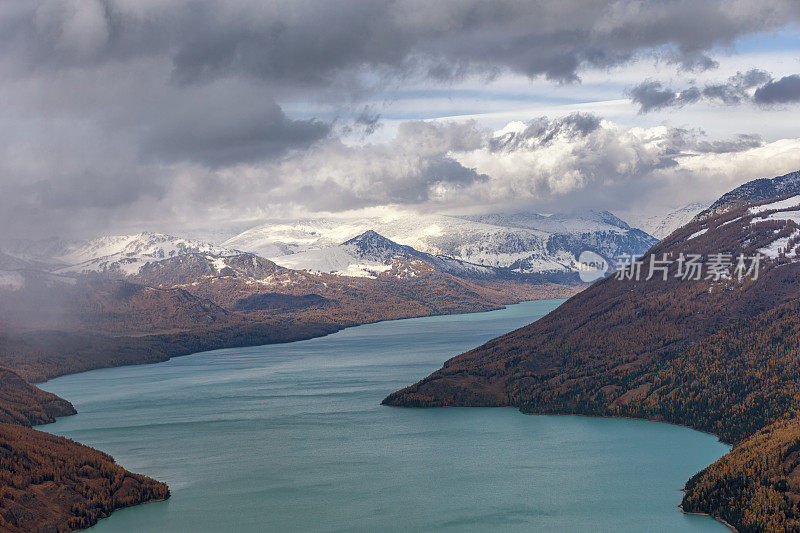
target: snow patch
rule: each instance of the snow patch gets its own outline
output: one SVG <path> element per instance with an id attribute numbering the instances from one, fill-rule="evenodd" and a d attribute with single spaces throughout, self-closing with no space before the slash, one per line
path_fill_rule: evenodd
<path id="1" fill-rule="evenodd" d="M 770 214 L 764 218 L 756 220 L 754 218 L 753 222 L 778 221 L 791 221 L 795 223 L 800 225 L 800 211 L 783 211 Z"/>
<path id="2" fill-rule="evenodd" d="M 224 257 L 213 257 L 213 256 L 209 258 L 213 261 L 212 262 L 213 266 L 217 272 L 220 272 L 227 267 L 227 263 Z"/>
<path id="3" fill-rule="evenodd" d="M 795 230 L 790 236 L 777 239 L 765 247 L 759 249 L 758 252 L 770 259 L 776 259 L 782 254 L 789 258 L 796 258 L 799 256 L 796 252 L 797 244 L 787 253 L 787 249 L 790 241 L 796 241 L 800 236 L 800 230 Z"/>
<path id="4" fill-rule="evenodd" d="M 317 273 L 331 273 L 340 275 L 360 277 L 375 277 L 378 273 L 387 271 L 392 267 L 381 261 L 371 261 L 354 255 L 348 246 L 335 246 L 326 248 L 313 250 L 277 257 L 269 258 L 280 266 L 296 270 L 305 270 Z"/>
<path id="5" fill-rule="evenodd" d="M 690 240 L 700 236 L 704 234 L 708 231 L 708 228 L 704 228 L 700 230 L 687 237 L 687 240 Z"/>
<path id="6" fill-rule="evenodd" d="M 800 207 L 800 194 L 783 200 L 763 205 L 752 207 L 748 210 L 750 214 L 757 214 L 771 210 L 783 210 L 795 207 Z"/>

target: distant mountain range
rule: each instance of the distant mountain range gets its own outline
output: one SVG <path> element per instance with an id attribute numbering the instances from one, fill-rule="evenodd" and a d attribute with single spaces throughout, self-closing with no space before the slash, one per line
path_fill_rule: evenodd
<path id="1" fill-rule="evenodd" d="M 294 268 L 331 271 L 346 271 L 352 264 L 355 273 L 365 271 L 345 256 L 350 252 L 337 247 L 346 241 L 371 230 L 393 242 L 433 256 L 446 256 L 466 264 L 505 269 L 523 274 L 560 273 L 573 273 L 578 271 L 577 259 L 582 251 L 591 250 L 603 256 L 612 264 L 617 256 L 643 253 L 657 242 L 655 238 L 631 226 L 604 210 L 569 215 L 557 214 L 547 216 L 538 214 L 488 215 L 465 217 L 437 215 L 412 215 L 343 219 L 312 219 L 293 222 L 268 222 L 244 232 L 224 242 L 224 246 L 250 252 L 273 259 L 277 263 Z"/>
<path id="2" fill-rule="evenodd" d="M 0 365 L 11 366 L 30 380 L 110 364 L 156 360 L 185 352 L 188 346 L 203 348 L 294 340 L 329 333 L 347 326 L 395 318 L 487 310 L 526 299 L 569 295 L 583 288 L 576 276 L 562 273 L 553 281 L 546 275 L 519 274 L 508 269 L 476 265 L 450 257 L 431 254 L 398 244 L 370 230 L 342 243 L 289 256 L 294 260 L 305 259 L 299 268 L 288 268 L 258 255 L 208 243 L 155 233 L 104 237 L 85 243 L 58 242 L 55 246 L 32 243 L 29 250 L 19 241 L 6 253 L 0 253 Z M 32 347 L 30 336 L 47 330 L 87 335 L 83 358 L 64 351 L 67 341 L 47 349 Z"/>
<path id="3" fill-rule="evenodd" d="M 399 244 L 386 238 L 371 229 L 339 245 L 308 250 L 272 259 L 278 264 L 292 269 L 340 274 L 345 276 L 372 277 L 392 272 L 400 276 L 414 275 L 414 268 L 392 268 L 407 262 L 411 265 L 422 262 L 442 272 L 465 278 L 492 278 L 513 277 L 515 273 L 509 269 L 479 265 L 447 256 L 421 252 L 409 246 Z"/>
<path id="4" fill-rule="evenodd" d="M 744 205 L 748 198 L 793 188 L 786 183 L 754 186 L 674 232 L 667 227 L 696 209 L 688 206 L 656 227 L 669 236 L 662 242 L 605 211 L 563 215 L 526 214 L 463 216 L 425 215 L 265 223 L 218 244 L 155 233 L 103 237 L 85 243 L 53 239 L 31 242 L 16 240 L 0 245 L 0 368 L 0 384 L 8 384 L 8 395 L 0 394 L 0 409 L 14 419 L 0 424 L 1 436 L 27 450 L 50 450 L 45 462 L 90 451 L 19 426 L 69 412 L 71 405 L 28 386 L 19 377 L 32 381 L 95 368 L 162 361 L 174 356 L 218 348 L 292 341 L 325 335 L 353 325 L 389 319 L 494 309 L 521 300 L 570 296 L 587 287 L 577 279 L 578 255 L 588 249 L 612 262 L 619 255 L 703 252 L 707 255 L 721 249 L 766 255 L 763 278 L 744 284 L 740 295 L 730 280 L 652 283 L 606 278 L 538 322 L 452 360 L 431 377 L 386 399 L 391 405 L 514 405 L 530 412 L 566 412 L 636 416 L 683 423 L 719 434 L 748 457 L 764 453 L 765 444 L 751 435 L 773 421 L 765 431 L 769 444 L 785 451 L 800 443 L 800 417 L 795 425 L 786 407 L 799 397 L 800 370 L 793 358 L 800 348 L 785 339 L 800 339 L 800 259 L 800 196 Z M 719 468 L 711 467 L 688 485 L 684 509 L 711 513 L 737 524 L 768 515 L 751 494 L 769 494 L 776 502 L 800 500 L 800 488 L 779 484 L 773 462 L 755 477 L 747 460 L 730 459 Z M 107 499 L 120 488 L 106 484 L 56 502 L 63 514 L 90 504 L 108 510 L 120 505 L 165 498 L 167 487 L 139 476 L 121 501 Z M 96 473 L 77 469 L 66 485 L 86 488 Z M 121 480 L 123 475 L 99 455 L 91 460 Z M 723 477 L 738 468 L 743 482 L 736 486 Z M 714 491 L 732 496 L 722 504 Z"/>
<path id="5" fill-rule="evenodd" d="M 735 446 L 730 453 L 689 481 L 682 505 L 685 511 L 706 513 L 725 520 L 740 531 L 800 530 L 800 398 L 800 172 L 769 180 L 755 180 L 727 194 L 701 214 L 656 245 L 623 276 L 612 276 L 598 281 L 537 322 L 500 337 L 446 362 L 440 370 L 383 400 L 388 405 L 422 407 L 445 406 L 515 406 L 528 413 L 564 413 L 641 418 L 671 422 L 714 433 Z M 689 275 L 688 257 L 700 256 L 700 276 Z M 648 280 L 650 266 L 665 267 Z M 756 276 L 752 274 L 753 258 L 760 255 Z M 737 271 L 741 255 L 743 268 Z"/>
<path id="6" fill-rule="evenodd" d="M 151 232 L 101 237 L 85 243 L 70 242 L 53 239 L 28 243 L 18 241 L 0 250 L 0 270 L 11 271 L 29 268 L 66 276 L 96 274 L 115 279 L 135 278 L 145 265 L 189 254 L 204 254 L 223 264 L 223 258 L 245 253 L 265 258 L 289 269 L 349 276 L 376 278 L 380 275 L 408 275 L 412 270 L 397 268 L 400 262 L 423 262 L 441 272 L 468 278 L 522 279 L 573 282 L 577 277 L 579 254 L 587 249 L 600 254 L 612 265 L 619 256 L 641 255 L 657 240 L 605 211 L 590 211 L 581 214 L 563 215 L 520 214 L 461 217 L 430 215 L 350 219 L 321 219 L 262 224 L 227 240 L 221 245 Z M 7 274 L 0 277 L 0 285 L 18 284 L 18 276 Z"/>
<path id="7" fill-rule="evenodd" d="M 55 262 L 68 265 L 54 272 L 63 274 L 95 272 L 125 276 L 134 275 L 146 264 L 187 254 L 202 253 L 223 257 L 242 253 L 235 250 L 230 250 L 213 244 L 150 232 L 138 233 L 140 234 L 101 237 L 78 246 L 71 247 L 51 259 Z"/>

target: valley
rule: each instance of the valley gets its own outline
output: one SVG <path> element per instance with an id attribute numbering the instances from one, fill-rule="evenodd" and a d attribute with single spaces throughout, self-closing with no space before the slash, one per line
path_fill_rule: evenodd
<path id="1" fill-rule="evenodd" d="M 119 508 L 169 498 L 169 489 L 163 483 L 126 471 L 103 452 L 29 428 L 76 412 L 70 403 L 30 385 L 68 374 L 100 368 L 161 362 L 173 357 L 222 348 L 283 343 L 324 336 L 356 325 L 411 317 L 487 311 L 525 300 L 568 297 L 585 287 L 568 265 L 545 271 L 524 272 L 504 266 L 489 266 L 416 250 L 368 230 L 337 245 L 296 253 L 296 268 L 288 268 L 251 252 L 155 233 L 100 238 L 84 244 L 53 240 L 25 245 L 17 240 L 0 255 L 0 444 L 5 455 L 0 460 L 0 471 L 6 487 L 0 498 L 0 520 L 5 529 L 22 531 L 31 528 L 66 530 L 83 529 Z M 323 263 L 309 264 L 307 257 L 317 253 Z M 330 257 L 343 259 L 331 264 Z"/>

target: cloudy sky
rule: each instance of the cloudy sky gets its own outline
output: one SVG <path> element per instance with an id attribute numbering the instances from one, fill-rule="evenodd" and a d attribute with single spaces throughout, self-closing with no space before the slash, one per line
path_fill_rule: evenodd
<path id="1" fill-rule="evenodd" d="M 749 179 L 800 170 L 800 3 L 795 0 L 647 0 L 612 2 L 562 0 L 558 2 L 375 0 L 354 1 L 10 0 L 0 3 L 0 235 L 90 237 L 101 233 L 146 230 L 182 232 L 243 227 L 262 219 L 395 210 L 459 213 L 531 210 L 549 212 L 588 208 L 608 209 L 631 220 L 715 197 Z"/>

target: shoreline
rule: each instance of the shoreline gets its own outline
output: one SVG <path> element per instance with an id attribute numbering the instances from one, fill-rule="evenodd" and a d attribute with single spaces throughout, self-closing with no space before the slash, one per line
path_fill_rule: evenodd
<path id="1" fill-rule="evenodd" d="M 536 416 L 537 415 L 568 416 L 578 416 L 590 418 L 601 418 L 620 419 L 641 421 L 662 423 L 674 426 L 682 427 L 701 433 L 715 437 L 721 443 L 731 448 L 733 447 L 733 444 L 725 441 L 716 434 L 712 432 L 695 428 L 686 424 L 653 419 L 625 416 L 593 415 L 578 413 L 535 413 L 522 411 L 519 407 L 509 406 L 518 409 L 523 414 Z"/>
<path id="2" fill-rule="evenodd" d="M 543 301 L 560 300 L 564 298 L 551 298 L 545 299 L 527 300 L 504 305 L 495 309 L 484 311 L 475 311 L 460 313 L 435 314 L 411 317 L 407 317 L 399 319 L 389 319 L 370 322 L 349 326 L 327 334 L 294 341 L 288 341 L 284 343 L 274 343 L 255 345 L 245 345 L 248 346 L 257 346 L 273 344 L 285 344 L 291 342 L 299 342 L 302 340 L 311 340 L 317 338 L 322 338 L 344 330 L 355 327 L 377 324 L 383 322 L 392 322 L 424 318 L 445 317 L 459 315 L 470 315 L 478 313 L 490 313 L 506 309 L 511 306 L 532 302 Z M 519 407 L 510 405 L 490 407 L 512 407 L 522 414 L 537 416 L 577 416 L 589 418 L 602 418 L 661 423 L 674 426 L 683 427 L 687 429 L 715 437 L 717 441 L 730 447 L 730 444 L 725 442 L 717 435 L 713 433 L 693 428 L 687 425 L 668 422 L 668 421 L 622 416 L 591 415 L 575 413 L 542 413 L 524 412 Z M 710 516 L 732 531 L 737 531 L 732 526 L 723 520 L 713 516 L 702 513 L 690 513 L 683 511 L 681 504 L 676 506 L 681 513 L 689 515 L 703 515 Z M 104 368 L 98 368 L 63 375 L 58 377 L 73 375 L 96 370 L 101 370 Z M 204 351 L 194 352 L 184 355 L 191 355 L 215 350 L 202 350 Z M 231 346 L 217 349 L 228 349 L 245 346 Z M 113 367 L 107 367 L 108 369 L 134 365 L 120 365 Z M 36 426 L 37 429 L 47 425 L 47 424 Z M 462 406 L 451 406 L 454 407 L 464 407 Z M 482 407 L 480 406 L 470 406 L 473 407 Z"/>
<path id="3" fill-rule="evenodd" d="M 95 371 L 106 370 L 128 366 L 134 366 L 167 362 L 174 357 L 183 357 L 215 350 L 230 349 L 293 343 L 322 338 L 338 333 L 347 329 L 387 322 L 462 315 L 470 315 L 482 313 L 490 313 L 507 309 L 511 306 L 532 302 L 556 300 L 564 300 L 568 298 L 541 298 L 503 304 L 491 309 L 439 314 L 430 314 L 393 319 L 389 318 L 345 326 L 333 331 L 318 335 L 279 342 L 263 343 L 254 343 L 237 344 L 204 350 L 193 351 L 189 353 L 172 355 L 162 360 L 92 368 L 75 372 L 64 373 L 35 383 L 42 384 L 61 377 Z M 53 421 L 35 425 L 30 428 L 52 436 L 58 436 L 47 431 L 46 427 L 59 419 L 77 415 L 80 412 L 76 409 L 74 413 L 67 415 L 54 417 Z M 111 516 L 115 511 L 167 500 L 169 495 L 166 498 L 145 502 L 116 509 L 110 512 L 108 516 L 100 518 L 98 522 Z M 126 468 L 115 461 L 113 462 L 122 468 Z"/>
<path id="4" fill-rule="evenodd" d="M 301 335 L 296 338 L 278 339 L 271 342 L 240 343 L 236 342 L 227 343 L 223 341 L 219 345 L 189 352 L 171 354 L 162 359 L 155 361 L 128 362 L 121 364 L 109 365 L 83 369 L 73 372 L 65 372 L 38 380 L 30 380 L 29 382 L 35 385 L 42 384 L 61 377 L 99 370 L 123 367 L 162 363 L 177 357 L 183 357 L 199 353 L 227 349 L 244 348 L 292 343 L 322 338 L 350 329 L 362 326 L 391 322 L 427 318 L 489 313 L 507 309 L 511 306 L 538 301 L 567 300 L 566 296 L 557 298 L 543 298 L 524 300 L 502 304 L 488 309 L 457 311 L 446 313 L 434 313 L 396 318 L 386 318 L 350 324 L 343 325 L 333 330 L 319 334 L 307 336 Z M 161 339 L 165 335 L 156 333 L 136 336 L 125 336 L 117 338 Z M 9 367 L 12 371 L 19 372 L 15 368 Z M 180 334 L 192 333 L 184 331 Z"/>
<path id="5" fill-rule="evenodd" d="M 729 523 L 720 517 L 714 516 L 707 513 L 695 512 L 688 512 L 683 510 L 682 505 L 679 505 L 678 508 L 682 514 L 688 515 L 701 516 L 708 516 L 720 523 L 732 532 L 734 533 L 738 533 L 738 530 Z"/>

